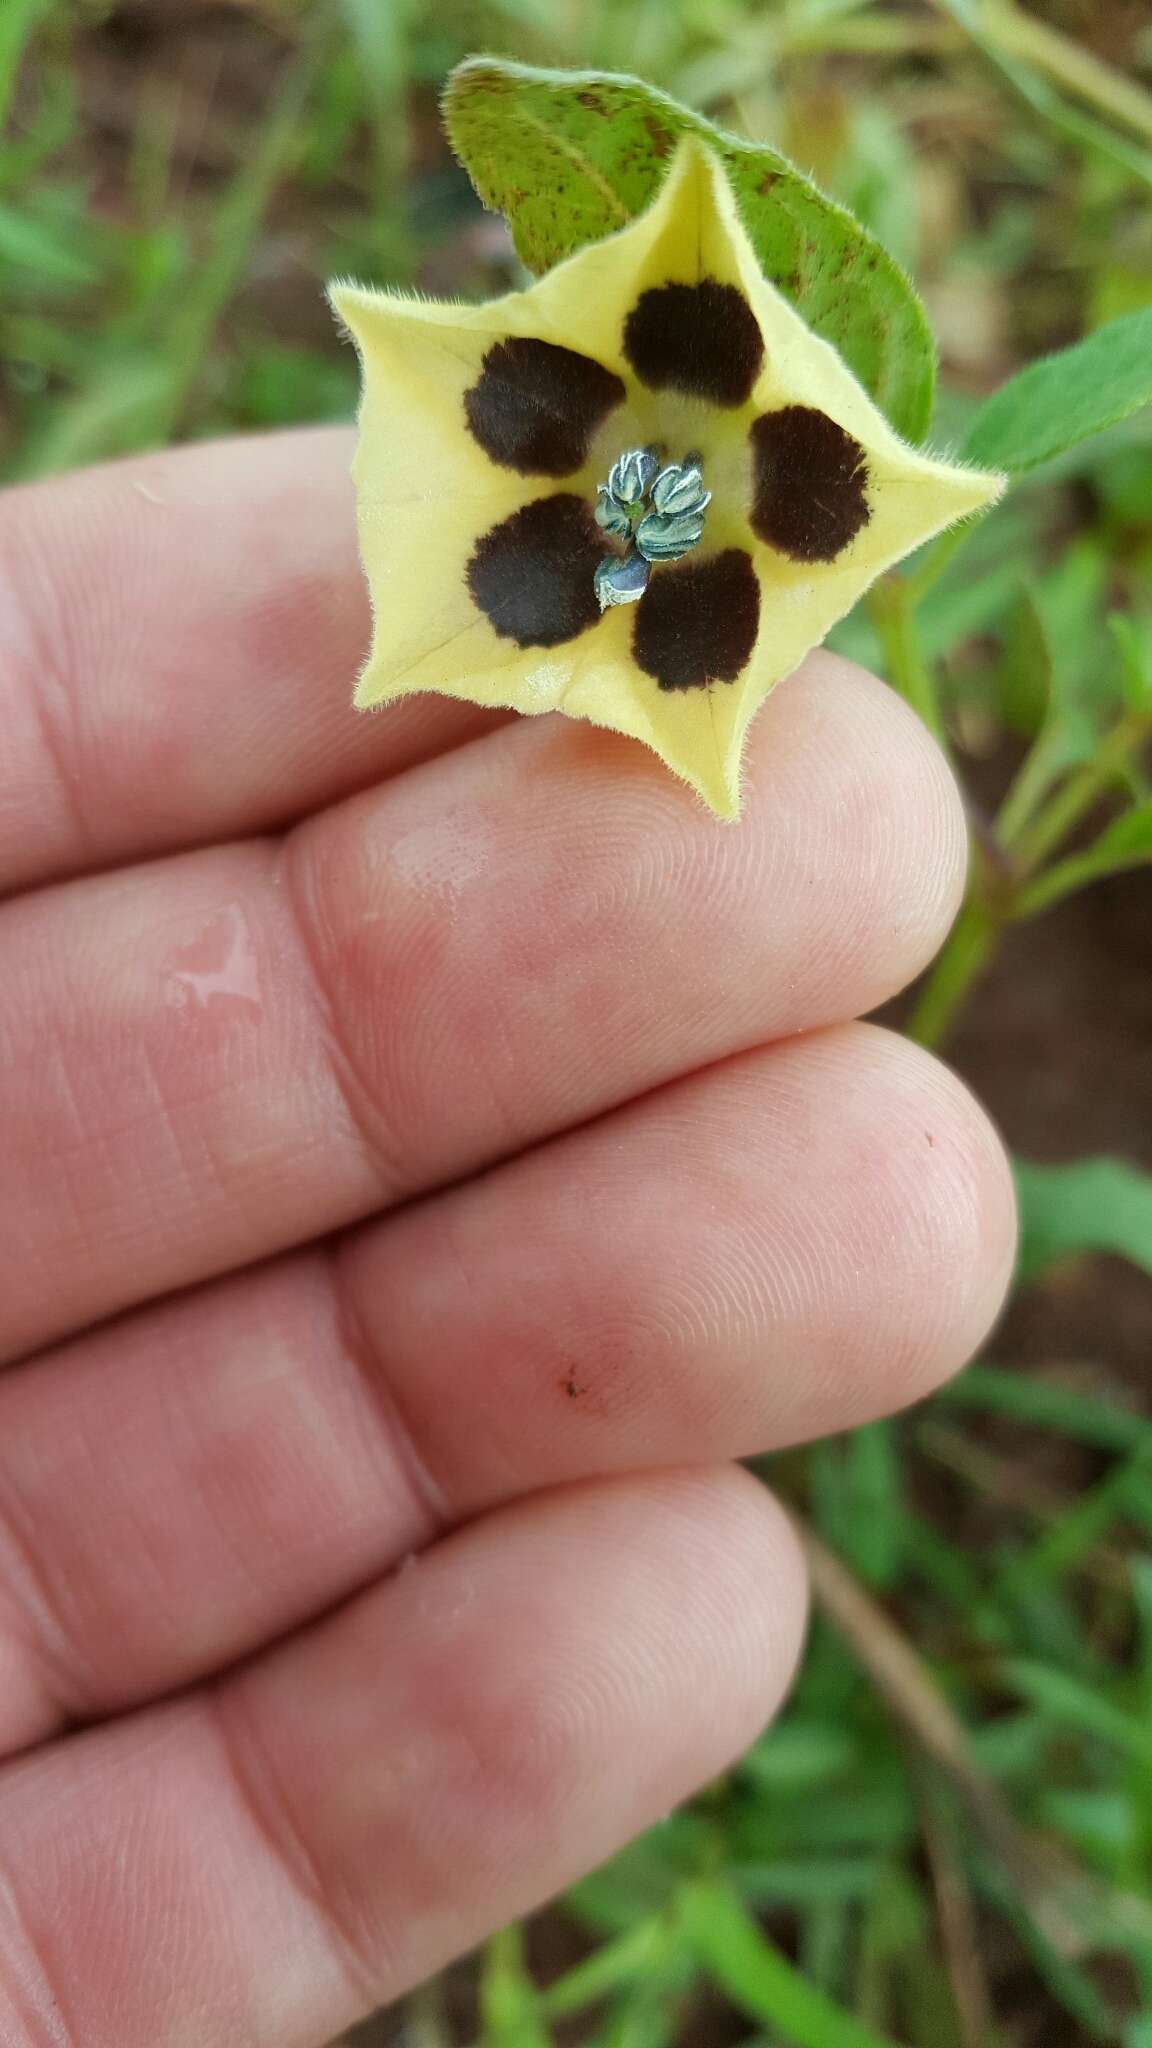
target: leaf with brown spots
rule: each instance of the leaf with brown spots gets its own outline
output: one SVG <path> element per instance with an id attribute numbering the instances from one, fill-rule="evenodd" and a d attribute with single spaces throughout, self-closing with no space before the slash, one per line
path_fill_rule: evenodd
<path id="1" fill-rule="evenodd" d="M 900 435 L 916 444 L 927 430 L 933 406 L 935 351 L 922 304 L 898 263 L 848 212 L 825 197 L 794 166 L 765 145 L 737 139 L 638 79 L 604 73 L 549 71 L 488 58 L 472 58 L 453 71 L 445 92 L 444 117 L 451 143 L 485 204 L 508 215 L 517 251 L 528 268 L 539 275 L 581 248 L 625 226 L 651 203 L 665 174 L 670 151 L 681 135 L 696 134 L 721 157 L 762 270 L 816 333 L 834 346 Z"/>

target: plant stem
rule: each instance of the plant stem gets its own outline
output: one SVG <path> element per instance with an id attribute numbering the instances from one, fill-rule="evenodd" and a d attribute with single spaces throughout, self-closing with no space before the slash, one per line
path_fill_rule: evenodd
<path id="1" fill-rule="evenodd" d="M 960 521 L 937 536 L 920 554 L 914 566 L 904 572 L 912 603 L 918 604 L 950 565 L 954 557 L 970 537 L 978 522 L 969 519 Z"/>
<path id="2" fill-rule="evenodd" d="M 1015 849 L 1018 871 L 1025 876 L 1034 872 L 1048 853 L 1062 843 L 1105 793 L 1147 734 L 1146 715 L 1133 711 L 1125 714 L 1105 737 L 1093 756 L 1066 780 L 1018 838 Z"/>
<path id="3" fill-rule="evenodd" d="M 999 924 L 981 900 L 970 894 L 962 909 L 945 946 L 928 977 L 907 1028 L 907 1035 L 918 1044 L 931 1048 L 940 1044 L 964 998 L 989 961 L 998 936 Z"/>
<path id="4" fill-rule="evenodd" d="M 873 586 L 868 596 L 867 609 L 881 639 L 890 681 L 918 715 L 947 753 L 948 744 L 940 714 L 934 676 L 920 644 L 915 615 L 915 594 L 909 580 L 897 573 L 891 573 Z"/>
<path id="5" fill-rule="evenodd" d="M 986 0 L 979 14 L 980 29 L 1002 53 L 1025 62 L 1067 91 L 1146 140 L 1152 140 L 1152 97 L 1139 85 L 1049 25 L 1011 4 L 1011 0 Z"/>
<path id="6" fill-rule="evenodd" d="M 1010 848 L 1031 820 L 1060 771 L 1059 734 L 1054 723 L 1049 722 L 1036 736 L 1012 781 L 995 819 L 995 835 L 1003 848 Z"/>

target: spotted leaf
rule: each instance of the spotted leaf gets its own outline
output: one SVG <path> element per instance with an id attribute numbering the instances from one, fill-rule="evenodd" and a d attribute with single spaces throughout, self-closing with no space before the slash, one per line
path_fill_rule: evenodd
<path id="1" fill-rule="evenodd" d="M 472 58 L 457 68 L 445 89 L 444 113 L 450 139 L 485 204 L 508 215 L 518 253 L 531 271 L 540 274 L 586 245 L 625 226 L 652 202 L 680 137 L 696 135 L 722 160 L 759 267 L 816 333 L 832 343 L 901 436 L 916 443 L 926 433 L 933 410 L 935 350 L 922 304 L 898 262 L 845 210 L 827 198 L 787 160 L 768 147 L 732 136 L 639 79 L 602 73 L 549 71 L 488 58 Z M 637 344 L 659 352 L 665 336 L 680 329 L 667 294 L 637 310 Z M 729 378 L 732 404 L 744 397 L 736 356 L 715 373 Z"/>

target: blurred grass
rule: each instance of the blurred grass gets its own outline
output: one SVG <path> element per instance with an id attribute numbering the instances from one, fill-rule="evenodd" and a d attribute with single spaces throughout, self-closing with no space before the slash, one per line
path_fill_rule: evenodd
<path id="1" fill-rule="evenodd" d="M 1152 33 L 1139 7 L 1056 0 L 1038 33 L 999 0 L 901 6 L 844 0 L 445 0 L 431 16 L 409 0 L 132 5 L 2 0 L 0 51 L 0 470 L 20 479 L 175 439 L 352 414 L 356 374 L 321 298 L 333 272 L 464 295 L 498 289 L 516 273 L 500 226 L 481 217 L 437 134 L 436 89 L 449 64 L 476 47 L 537 61 L 630 69 L 784 149 L 864 218 L 916 273 L 942 342 L 941 438 L 958 436 L 977 399 L 1023 361 L 1152 301 L 1148 107 Z M 838 1608 L 834 1581 L 788 1714 L 722 1781 L 573 1892 L 562 1917 L 496 1937 L 467 1981 L 426 1988 L 372 2037 L 431 2047 L 532 2048 L 577 2041 L 594 2048 L 884 2048 L 1071 2048 L 1088 2041 L 1152 2048 L 1152 1437 L 1139 1388 L 1052 1361 L 1029 1373 L 983 1364 L 914 1416 L 771 1461 L 771 1475 L 857 1586 Z M 1045 470 L 969 541 L 919 611 L 924 651 L 943 668 L 952 733 L 969 756 L 991 759 L 1036 721 L 1019 649 L 1044 633 L 1059 683 L 1080 707 L 1086 751 L 1152 628 L 1152 442 L 1138 420 Z M 883 659 L 874 619 L 861 612 L 837 643 L 875 664 Z M 1106 618 L 1130 622 L 1107 657 Z"/>

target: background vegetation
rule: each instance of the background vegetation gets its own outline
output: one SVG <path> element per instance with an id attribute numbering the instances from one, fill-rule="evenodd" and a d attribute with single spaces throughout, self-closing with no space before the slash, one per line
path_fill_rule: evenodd
<path id="1" fill-rule="evenodd" d="M 969 790 L 976 851 L 971 899 L 946 956 L 905 1020 L 975 1081 L 1020 1152 L 1026 1228 L 1018 1295 L 988 1359 L 912 1417 L 771 1461 L 771 1475 L 810 1523 L 820 1608 L 804 1676 L 784 1720 L 722 1781 L 526 1930 L 512 1930 L 358 2038 L 417 2047 L 892 2048 L 1152 2047 L 1152 966 L 1146 742 L 1152 727 L 1152 436 L 1147 413 L 1043 466 L 962 549 L 886 582 L 837 636 L 937 719 Z M 1152 304 L 1152 30 L 1139 0 L 1060 0 L 1032 14 L 986 0 L 442 0 L 430 14 L 411 0 L 142 0 L 129 5 L 0 0 L 0 469 L 19 479 L 176 438 L 350 414 L 356 373 L 320 297 L 333 271 L 464 294 L 500 288 L 517 273 L 502 224 L 479 212 L 438 131 L 436 90 L 449 65 L 476 47 L 539 62 L 633 69 L 732 126 L 780 146 L 864 219 L 916 275 L 940 338 L 944 376 L 936 439 L 957 440 L 982 396 L 1030 358 Z"/>

